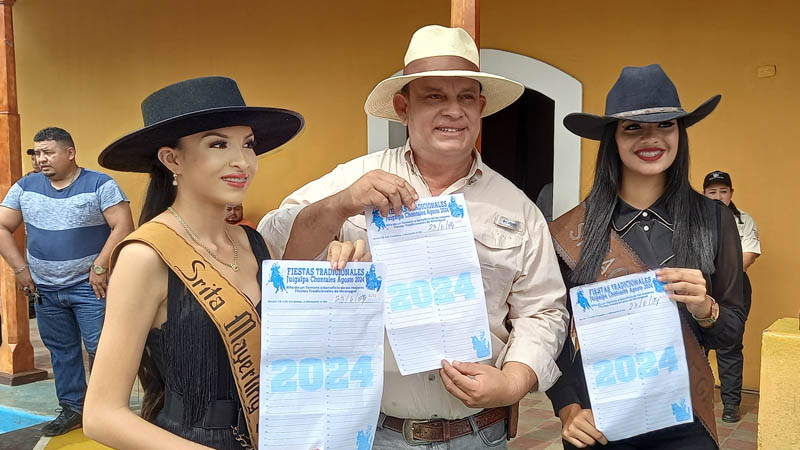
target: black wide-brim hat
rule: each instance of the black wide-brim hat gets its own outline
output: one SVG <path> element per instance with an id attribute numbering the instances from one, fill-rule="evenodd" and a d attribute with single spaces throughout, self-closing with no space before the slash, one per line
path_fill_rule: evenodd
<path id="1" fill-rule="evenodd" d="M 566 128 L 575 134 L 589 139 L 600 140 L 608 124 L 623 120 L 654 123 L 676 119 L 682 119 L 684 126 L 688 127 L 700 121 L 712 112 L 720 102 L 721 95 L 715 95 L 691 112 L 687 112 L 681 106 L 677 90 L 674 84 L 658 64 L 641 67 L 625 67 L 616 82 L 607 95 L 605 113 L 604 117 L 586 113 L 570 113 L 562 120 Z"/>
<path id="2" fill-rule="evenodd" d="M 160 89 L 144 99 L 141 105 L 144 127 L 118 139 L 103 150 L 97 160 L 102 167 L 119 171 L 148 173 L 157 162 L 157 152 L 160 147 L 174 144 L 182 137 L 208 130 L 233 126 L 250 126 L 254 133 L 256 155 L 263 154 L 284 144 L 297 135 L 304 128 L 304 119 L 299 113 L 285 109 L 246 106 L 235 80 L 223 77 L 204 77 L 179 82 Z"/>

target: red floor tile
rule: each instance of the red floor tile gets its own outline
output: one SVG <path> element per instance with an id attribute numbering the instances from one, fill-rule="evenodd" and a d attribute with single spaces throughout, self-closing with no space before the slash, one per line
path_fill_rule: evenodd
<path id="1" fill-rule="evenodd" d="M 732 434 L 733 430 L 732 428 L 724 428 L 718 427 L 717 430 L 718 437 L 721 439 L 729 436 Z"/>
<path id="2" fill-rule="evenodd" d="M 538 428 L 542 429 L 555 430 L 560 432 L 562 427 L 561 422 L 559 421 L 549 421 L 541 424 L 536 428 Z"/>
<path id="3" fill-rule="evenodd" d="M 508 448 L 512 449 L 523 450 L 540 450 L 545 448 L 552 443 L 549 441 L 544 441 L 530 438 L 522 436 L 514 439 L 508 444 Z"/>
<path id="4" fill-rule="evenodd" d="M 532 408 L 528 410 L 527 410 L 525 414 L 528 415 L 536 417 L 547 417 L 545 418 L 555 417 L 553 411 L 550 409 L 544 409 Z"/>
<path id="5" fill-rule="evenodd" d="M 738 424 L 736 423 L 731 423 L 723 422 L 720 420 L 716 420 L 717 430 L 725 428 L 730 429 L 735 429 Z"/>
<path id="6" fill-rule="evenodd" d="M 757 446 L 756 442 L 751 442 L 735 439 L 729 439 L 725 441 L 722 447 L 723 449 L 742 450 L 757 450 Z"/>
<path id="7" fill-rule="evenodd" d="M 745 430 L 755 432 L 759 431 L 758 430 L 758 424 L 755 422 L 740 422 L 738 426 L 737 425 L 737 429 L 741 430 Z"/>
<path id="8" fill-rule="evenodd" d="M 520 402 L 520 406 L 522 407 L 526 407 L 534 406 L 539 404 L 543 401 L 542 400 L 533 398 L 534 397 L 526 396 Z M 535 395 L 540 395 L 543 397 L 545 396 L 541 394 L 532 394 Z"/>

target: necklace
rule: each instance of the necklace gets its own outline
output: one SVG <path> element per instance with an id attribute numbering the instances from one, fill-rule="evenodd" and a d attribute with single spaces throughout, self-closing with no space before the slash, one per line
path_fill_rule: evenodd
<path id="1" fill-rule="evenodd" d="M 62 190 L 65 189 L 73 184 L 78 177 L 81 171 L 81 167 L 77 167 L 77 170 L 74 171 L 72 176 L 70 182 L 62 187 L 57 187 L 53 184 L 53 180 L 49 180 L 52 187 L 58 190 Z"/>
<path id="2" fill-rule="evenodd" d="M 68 185 L 67 186 L 72 185 L 70 184 L 74 183 L 81 171 L 81 167 L 77 167 L 77 169 L 73 175 L 72 179 Z"/>
<path id="3" fill-rule="evenodd" d="M 228 233 L 226 229 L 223 230 L 227 238 L 230 242 L 232 244 L 234 253 L 233 262 L 227 263 L 218 258 L 216 254 L 211 251 L 206 245 L 202 243 L 190 228 L 184 221 L 174 208 L 170 207 L 167 209 L 171 212 L 184 228 L 194 242 L 200 246 L 217 261 L 222 264 L 230 267 L 235 272 L 239 271 L 238 260 L 238 249 L 235 242 Z"/>

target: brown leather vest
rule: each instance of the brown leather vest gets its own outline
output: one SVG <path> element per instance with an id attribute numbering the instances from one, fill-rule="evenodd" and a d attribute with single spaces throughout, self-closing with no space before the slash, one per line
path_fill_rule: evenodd
<path id="1" fill-rule="evenodd" d="M 689 373 L 692 405 L 694 413 L 719 447 L 713 404 L 714 379 L 709 362 L 697 338 L 681 314 L 681 325 Z M 580 257 L 586 207 L 582 203 L 551 223 L 550 228 L 556 251 L 570 269 L 574 269 Z M 615 231 L 611 229 L 610 249 L 602 264 L 597 281 L 603 281 L 616 277 L 650 270 Z"/>

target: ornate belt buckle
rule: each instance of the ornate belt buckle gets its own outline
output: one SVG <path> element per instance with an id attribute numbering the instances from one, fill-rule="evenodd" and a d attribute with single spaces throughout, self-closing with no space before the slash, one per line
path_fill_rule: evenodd
<path id="1" fill-rule="evenodd" d="M 239 432 L 239 428 L 236 426 L 231 426 L 235 440 L 241 445 L 244 450 L 255 450 L 248 436 L 244 435 Z"/>
<path id="2" fill-rule="evenodd" d="M 403 429 L 402 434 L 404 438 L 409 445 L 423 445 L 428 443 L 427 441 L 414 438 L 413 433 L 413 427 L 415 424 L 429 422 L 425 420 L 419 420 L 405 419 L 403 423 Z"/>

